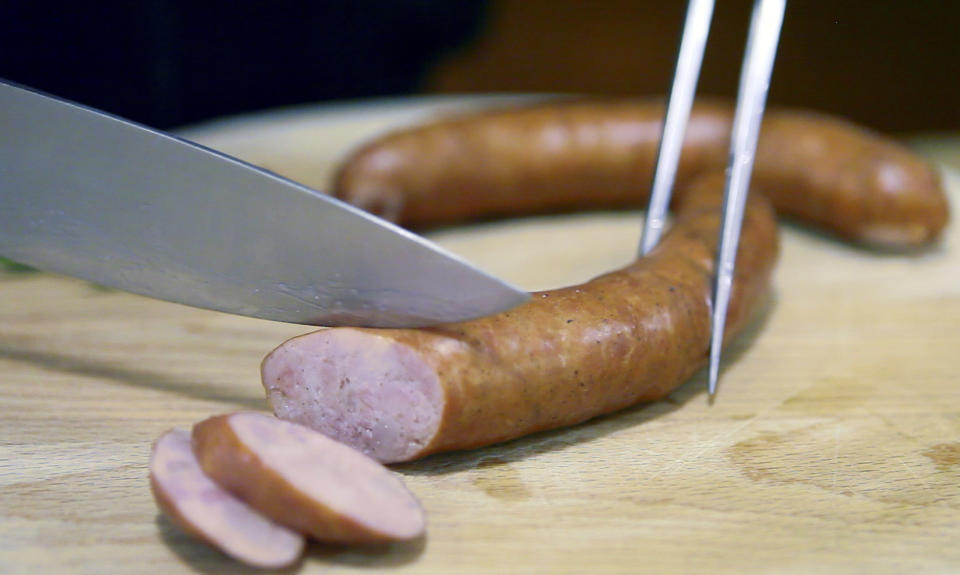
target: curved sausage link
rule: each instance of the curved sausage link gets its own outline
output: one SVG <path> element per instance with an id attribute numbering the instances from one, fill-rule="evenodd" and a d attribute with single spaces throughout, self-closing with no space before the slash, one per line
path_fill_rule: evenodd
<path id="1" fill-rule="evenodd" d="M 645 204 L 661 128 L 663 109 L 659 103 L 621 100 L 615 101 L 574 101 L 481 112 L 402 130 L 374 141 L 351 156 L 338 175 L 334 192 L 344 200 L 409 226 L 428 226 L 484 217 Z M 779 212 L 828 230 L 843 238 L 883 248 L 912 248 L 935 240 L 948 221 L 947 201 L 937 172 L 922 159 L 895 142 L 847 122 L 811 112 L 772 109 L 764 116 L 752 183 L 768 195 Z M 692 112 L 678 171 L 678 187 L 704 173 L 725 169 L 732 113 L 728 105 L 699 102 Z"/>
<path id="2" fill-rule="evenodd" d="M 481 446 L 546 429 L 569 425 L 640 402 L 661 398 L 692 375 L 707 359 L 710 336 L 710 294 L 721 207 L 722 175 L 701 177 L 681 199 L 675 223 L 652 254 L 624 268 L 581 285 L 536 293 L 530 302 L 506 312 L 462 323 L 412 330 L 339 328 L 323 330 L 291 339 L 272 352 L 262 363 L 262 380 L 275 413 L 280 417 L 312 427 L 383 462 L 407 461 L 435 452 Z M 764 197 L 754 194 L 749 202 L 743 226 L 726 334 L 731 337 L 744 326 L 767 290 L 777 251 L 777 230 L 773 211 Z"/>

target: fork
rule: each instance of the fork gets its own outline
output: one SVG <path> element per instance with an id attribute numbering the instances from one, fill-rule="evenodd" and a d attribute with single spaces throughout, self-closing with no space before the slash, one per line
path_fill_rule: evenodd
<path id="1" fill-rule="evenodd" d="M 708 389 L 709 399 L 714 400 L 718 383 L 723 335 L 735 267 L 737 250 L 757 142 L 784 15 L 786 0 L 755 0 L 742 66 L 732 127 L 723 201 L 723 212 L 712 297 L 712 312 Z M 644 255 L 654 248 L 663 232 L 666 211 L 669 204 L 686 128 L 695 93 L 714 6 L 714 0 L 689 0 L 677 62 L 667 104 L 644 229 L 639 252 Z"/>

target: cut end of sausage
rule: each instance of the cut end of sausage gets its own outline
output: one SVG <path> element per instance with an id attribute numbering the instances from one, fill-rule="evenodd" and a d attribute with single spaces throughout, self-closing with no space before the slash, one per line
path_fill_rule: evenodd
<path id="1" fill-rule="evenodd" d="M 436 372 L 412 348 L 372 333 L 349 329 L 319 331 L 292 339 L 273 351 L 262 363 L 262 379 L 271 408 L 279 418 L 299 423 L 344 443 L 381 462 L 390 463 L 413 459 L 427 449 L 438 430 L 444 409 L 444 395 Z"/>
<path id="2" fill-rule="evenodd" d="M 305 541 L 303 536 L 271 521 L 219 486 L 203 472 L 192 450 L 189 431 L 174 429 L 161 436 L 154 445 L 150 465 L 150 476 L 152 491 L 160 509 L 176 524 L 187 532 L 214 546 L 233 558 L 250 565 L 269 569 L 286 567 L 297 561 L 303 552 Z"/>
<path id="3" fill-rule="evenodd" d="M 323 541 L 349 544 L 409 540 L 421 536 L 425 529 L 424 512 L 418 501 L 397 476 L 377 462 L 349 447 L 303 426 L 260 413 L 248 412 L 213 417 L 196 425 L 193 432 L 194 449 L 205 472 L 258 510 L 276 521 Z"/>

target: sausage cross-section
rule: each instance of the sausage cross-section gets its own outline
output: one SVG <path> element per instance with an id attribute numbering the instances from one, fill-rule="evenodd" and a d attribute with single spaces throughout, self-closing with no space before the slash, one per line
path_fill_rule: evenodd
<path id="1" fill-rule="evenodd" d="M 682 197 L 674 226 L 648 257 L 582 285 L 535 293 L 530 302 L 498 315 L 425 329 L 327 329 L 291 339 L 272 352 L 262 363 L 262 378 L 271 406 L 280 418 L 299 422 L 356 448 L 384 463 L 411 460 L 434 452 L 475 447 L 515 438 L 535 431 L 572 424 L 640 402 L 659 399 L 687 379 L 706 361 L 710 337 L 710 296 L 721 207 L 722 175 L 700 177 Z M 777 254 L 778 238 L 773 211 L 766 199 L 754 193 L 746 210 L 727 325 L 727 337 L 739 331 L 763 298 Z"/>
<path id="2" fill-rule="evenodd" d="M 303 552 L 305 541 L 303 536 L 268 519 L 217 484 L 202 471 L 192 450 L 190 433 L 185 430 L 175 428 L 161 436 L 153 446 L 150 467 L 150 480 L 153 493 L 159 507 L 180 528 L 242 562 L 261 568 L 283 568 L 297 561 Z"/>
<path id="3" fill-rule="evenodd" d="M 203 470 L 218 483 L 273 520 L 321 541 L 340 543 L 369 543 L 415 539 L 423 534 L 425 526 L 424 513 L 418 501 L 392 472 L 359 452 L 307 428 L 260 413 L 245 412 L 212 417 L 195 425 L 193 432 L 194 450 Z"/>

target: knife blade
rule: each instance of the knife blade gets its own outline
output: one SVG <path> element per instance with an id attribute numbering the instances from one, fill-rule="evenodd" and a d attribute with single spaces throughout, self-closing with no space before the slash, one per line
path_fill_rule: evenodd
<path id="1" fill-rule="evenodd" d="M 505 310 L 527 300 L 529 294 L 479 269 L 420 236 L 300 184 L 195 143 L 80 105 L 0 80 L 0 255 L 39 269 L 72 276 L 130 292 L 192 306 L 277 321 L 326 326 L 415 327 L 468 319 Z"/>

